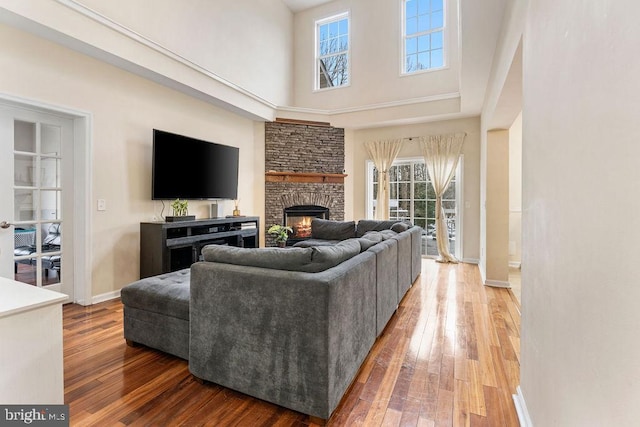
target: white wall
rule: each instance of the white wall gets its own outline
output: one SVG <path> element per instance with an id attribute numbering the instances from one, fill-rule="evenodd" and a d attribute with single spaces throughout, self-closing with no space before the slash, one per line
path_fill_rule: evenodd
<path id="1" fill-rule="evenodd" d="M 467 261 L 477 262 L 479 258 L 479 233 L 480 229 L 479 216 L 480 204 L 479 200 L 480 134 L 480 122 L 479 117 L 403 126 L 396 126 L 364 129 L 353 131 L 353 140 L 347 140 L 347 150 L 353 150 L 353 218 L 357 220 L 366 217 L 366 161 L 369 159 L 363 144 L 368 141 L 415 137 L 460 132 L 467 132 L 462 153 L 464 157 L 463 182 L 463 205 L 460 210 L 462 214 L 463 239 L 462 258 Z M 418 140 L 412 141 L 404 140 L 398 158 L 408 158 L 423 157 Z"/>
<path id="2" fill-rule="evenodd" d="M 93 255 L 91 276 L 94 296 L 118 290 L 124 285 L 139 278 L 139 222 L 160 214 L 161 204 L 151 200 L 151 166 L 152 128 L 158 128 L 240 148 L 240 165 L 239 194 L 243 214 L 260 214 L 265 206 L 258 185 L 264 182 L 263 168 L 257 168 L 264 151 L 264 135 L 255 130 L 254 122 L 164 87 L 11 27 L 0 25 L 0 67 L 3 71 L 0 80 L 0 92 L 91 113 L 93 120 L 92 138 L 93 148 L 92 198 L 90 202 L 93 222 L 91 237 Z M 208 204 L 204 202 L 190 202 L 190 212 L 200 217 L 208 217 Z M 107 212 L 94 211 L 97 198 L 107 199 Z M 230 214 L 233 207 L 231 202 L 225 202 L 226 213 Z"/>
<path id="3" fill-rule="evenodd" d="M 59 43 L 198 98 L 253 119 L 273 119 L 275 106 L 291 102 L 292 67 L 293 15 L 281 0 L 263 0 L 252 2 L 240 2 L 232 0 L 205 1 L 189 0 L 178 2 L 167 0 L 146 0 L 136 1 L 116 0 L 108 2 L 89 0 L 66 1 L 44 0 L 4 0 L 0 8 L 0 21 L 50 39 Z"/>
<path id="4" fill-rule="evenodd" d="M 512 266 L 519 266 L 521 262 L 522 228 L 521 224 L 522 210 L 522 115 L 520 113 L 509 130 L 509 264 Z"/>
<path id="5" fill-rule="evenodd" d="M 523 231 L 521 387 L 534 426 L 636 426 L 640 417 L 640 342 L 638 338 L 640 289 L 637 262 L 640 249 L 640 202 L 638 194 L 640 147 L 640 123 L 638 119 L 640 62 L 636 55 L 640 38 L 640 4 L 633 1 L 600 2 L 539 0 L 531 2 L 524 37 L 523 148 Z"/>
<path id="6" fill-rule="evenodd" d="M 235 0 L 200 1 L 194 0 L 135 0 L 79 0 L 86 6 L 193 62 L 277 105 L 290 105 L 292 81 L 292 69 L 293 15 L 281 0 L 239 1 Z"/>
<path id="7" fill-rule="evenodd" d="M 459 91 L 459 55 L 457 22 L 458 18 L 457 1 L 448 0 L 447 24 L 450 29 L 447 33 L 447 40 L 449 48 L 448 67 L 444 70 L 401 76 L 401 2 L 384 0 L 337 0 L 327 4 L 298 13 L 294 16 L 294 73 L 295 77 L 294 92 L 294 106 L 330 110 L 359 106 L 363 106 L 435 95 L 433 88 L 438 88 L 437 94 L 445 94 Z M 352 44 L 351 57 L 351 83 L 349 87 L 314 92 L 314 69 L 315 21 L 341 13 L 346 11 L 350 11 Z"/>

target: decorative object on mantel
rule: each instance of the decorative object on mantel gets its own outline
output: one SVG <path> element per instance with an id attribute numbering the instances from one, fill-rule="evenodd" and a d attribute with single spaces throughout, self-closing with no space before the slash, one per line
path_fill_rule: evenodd
<path id="1" fill-rule="evenodd" d="M 181 200 L 178 198 L 171 203 L 172 213 L 173 211 L 173 216 L 169 216 L 165 217 L 166 222 L 170 222 L 185 221 L 195 220 L 195 215 L 188 215 L 188 200 Z"/>
<path id="2" fill-rule="evenodd" d="M 239 199 L 235 199 L 237 200 L 234 200 L 235 207 L 232 213 L 233 216 L 236 217 L 241 216 L 241 214 L 239 208 Z"/>
<path id="3" fill-rule="evenodd" d="M 269 171 L 265 173 L 265 182 L 285 182 L 308 183 L 337 183 L 341 184 L 344 183 L 344 178 L 348 176 L 347 174 L 327 173 L 297 172 L 281 172 Z"/>
<path id="4" fill-rule="evenodd" d="M 289 233 L 293 233 L 293 229 L 291 227 L 279 225 L 272 225 L 267 231 L 267 233 L 275 237 L 275 240 L 279 247 L 284 248 L 289 237 Z"/>

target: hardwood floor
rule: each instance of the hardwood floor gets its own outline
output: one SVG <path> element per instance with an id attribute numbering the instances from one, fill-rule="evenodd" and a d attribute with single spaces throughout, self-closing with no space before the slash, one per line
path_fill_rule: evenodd
<path id="1" fill-rule="evenodd" d="M 422 275 L 410 290 L 370 353 L 352 386 L 329 421 L 329 426 L 480 426 L 519 426 L 512 396 L 519 381 L 519 304 L 508 289 L 482 287 L 477 266 L 467 264 L 447 265 L 424 259 Z M 122 305 L 118 299 L 88 307 L 68 305 L 63 308 L 64 342 L 65 403 L 69 404 L 71 426 L 119 425 L 170 426 L 186 425 L 237 426 L 294 426 L 315 425 L 309 417 L 213 384 L 200 384 L 189 374 L 187 361 L 147 348 L 126 346 L 122 334 Z"/>

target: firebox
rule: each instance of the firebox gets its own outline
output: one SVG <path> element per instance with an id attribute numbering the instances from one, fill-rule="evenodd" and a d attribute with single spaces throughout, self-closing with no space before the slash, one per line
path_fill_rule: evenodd
<path id="1" fill-rule="evenodd" d="M 323 206 L 309 205 L 300 205 L 284 208 L 284 225 L 291 227 L 293 229 L 293 233 L 287 241 L 287 245 L 292 245 L 299 241 L 307 239 L 311 237 L 311 222 L 314 218 L 329 219 L 329 209 Z"/>

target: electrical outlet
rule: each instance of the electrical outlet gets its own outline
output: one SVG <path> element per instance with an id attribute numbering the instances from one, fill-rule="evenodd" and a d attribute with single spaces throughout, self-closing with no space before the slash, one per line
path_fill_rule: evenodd
<path id="1" fill-rule="evenodd" d="M 104 199 L 98 199 L 97 202 L 97 210 L 100 211 L 106 211 L 106 200 Z"/>

